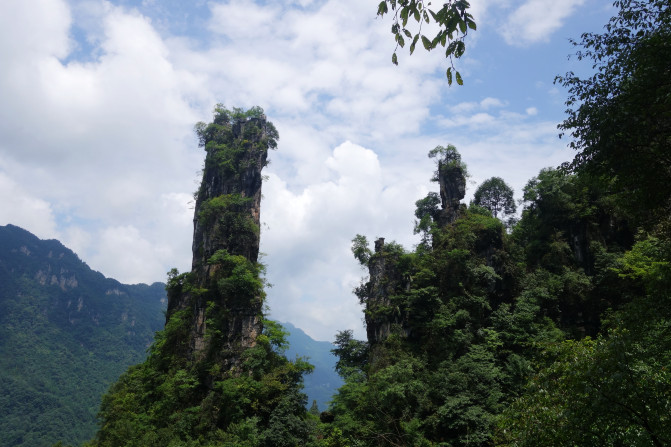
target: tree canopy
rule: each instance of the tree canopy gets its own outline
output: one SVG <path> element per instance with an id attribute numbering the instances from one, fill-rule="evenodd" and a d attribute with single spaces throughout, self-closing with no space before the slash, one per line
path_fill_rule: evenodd
<path id="1" fill-rule="evenodd" d="M 554 80 L 568 89 L 567 110 L 568 117 L 559 127 L 563 134 L 569 133 L 573 138 L 569 145 L 578 152 L 573 161 L 563 166 L 570 172 L 587 172 L 612 182 L 613 190 L 621 195 L 623 202 L 639 216 L 640 220 L 650 223 L 657 217 L 669 215 L 671 192 L 671 130 L 671 12 L 668 0 L 620 0 L 613 2 L 619 12 L 606 24 L 604 33 L 583 33 L 579 41 L 573 41 L 578 59 L 591 61 L 594 72 L 591 76 L 582 78 L 570 71 Z"/>
<path id="2" fill-rule="evenodd" d="M 505 182 L 501 177 L 492 177 L 481 184 L 477 189 L 474 195 L 473 204 L 484 207 L 490 211 L 495 218 L 502 218 L 513 214 L 517 211 L 513 196 L 513 190 Z"/>

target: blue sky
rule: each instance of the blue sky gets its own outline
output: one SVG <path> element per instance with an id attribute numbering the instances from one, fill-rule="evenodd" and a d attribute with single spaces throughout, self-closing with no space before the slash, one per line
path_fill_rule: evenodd
<path id="1" fill-rule="evenodd" d="M 444 75 L 447 64 L 439 52 L 399 53 L 400 66 L 390 64 L 394 47 L 388 19 L 375 18 L 376 1 L 348 0 L 219 1 L 137 0 L 7 0 L 0 4 L 0 223 L 20 225 L 42 238 L 58 238 L 96 270 L 127 283 L 163 281 L 169 268 L 190 269 L 193 202 L 204 154 L 197 146 L 193 124 L 209 120 L 215 103 L 247 108 L 259 104 L 280 132 L 279 151 L 272 152 L 262 207 L 262 249 L 272 287 L 267 291 L 271 317 L 293 323 L 318 340 L 330 340 L 339 329 L 352 329 L 363 339 L 362 310 L 351 292 L 365 274 L 348 251 L 354 234 L 398 240 L 410 249 L 418 240 L 412 235 L 414 202 L 431 190 L 432 161 L 425 156 L 435 145 L 455 144 L 470 168 L 467 201 L 479 183 L 492 176 L 502 176 L 514 189 L 519 200 L 524 184 L 543 167 L 555 166 L 573 156 L 555 127 L 564 118 L 564 90 L 552 84 L 555 76 L 570 70 L 588 73 L 590 68 L 566 57 L 573 51 L 568 41 L 586 31 L 599 32 L 613 12 L 610 0 L 472 0 L 471 5 L 479 30 L 468 35 L 466 56 L 456 64 L 466 80 L 464 87 L 448 87 Z"/>

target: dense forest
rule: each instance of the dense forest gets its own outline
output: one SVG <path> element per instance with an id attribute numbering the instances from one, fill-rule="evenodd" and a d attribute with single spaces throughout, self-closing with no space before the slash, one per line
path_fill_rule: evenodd
<path id="1" fill-rule="evenodd" d="M 622 445 L 659 446 L 671 444 L 671 250 L 670 214 L 671 142 L 671 15 L 667 1 L 617 1 L 618 14 L 608 23 L 603 34 L 585 34 L 575 43 L 578 58 L 593 62 L 594 76 L 583 79 L 569 72 L 555 81 L 569 90 L 567 118 L 559 127 L 577 153 L 572 163 L 543 170 L 524 186 L 521 217 L 517 221 L 511 189 L 497 176 L 481 184 L 469 205 L 463 204 L 466 168 L 455 146 L 437 147 L 428 153 L 437 160 L 434 179 L 441 188 L 416 202 L 416 229 L 423 241 L 412 251 L 378 238 L 372 251 L 365 236 L 356 235 L 351 250 L 370 274 L 355 291 L 365 308 L 368 341 L 354 340 L 348 330 L 337 334 L 338 369 L 345 380 L 328 414 L 322 414 L 323 445 L 441 445 L 450 446 L 483 445 Z"/>
<path id="2" fill-rule="evenodd" d="M 163 325 L 162 310 L 165 306 L 165 291 L 163 283 L 126 285 L 92 270 L 71 251 L 56 240 L 42 240 L 15 225 L 0 226 L 0 357 L 0 445 L 16 447 L 47 447 L 58 441 L 76 444 L 90 438 L 97 429 L 96 419 L 101 396 L 113 381 L 128 367 L 143 360 L 155 333 Z"/>
<path id="3" fill-rule="evenodd" d="M 601 34 L 584 34 L 575 42 L 577 58 L 592 64 L 593 76 L 582 78 L 570 72 L 555 80 L 568 89 L 567 117 L 559 129 L 577 154 L 572 162 L 542 170 L 524 186 L 520 217 L 505 179 L 496 176 L 480 184 L 471 203 L 463 203 L 468 170 L 457 148 L 449 144 L 430 150 L 438 190 L 416 201 L 415 230 L 422 241 L 411 250 L 378 237 L 372 247 L 364 234 L 353 237 L 352 253 L 369 274 L 354 291 L 363 306 L 368 340 L 356 340 L 348 330 L 336 334 L 336 369 L 344 381 L 327 411 L 307 410 L 301 378 L 313 368 L 304 359 L 287 360 L 285 331 L 263 316 L 264 291 L 263 266 L 258 261 L 261 170 L 267 163 L 267 150 L 275 148 L 278 134 L 259 107 L 245 111 L 217 106 L 212 123 L 195 126 L 206 155 L 203 180 L 196 196 L 193 264 L 190 273 L 171 272 L 168 283 L 168 308 L 165 328 L 157 334 L 146 361 L 127 370 L 102 400 L 99 432 L 87 446 L 533 446 L 596 445 L 661 446 L 671 444 L 671 188 L 671 14 L 667 0 L 617 0 L 617 12 Z M 439 35 L 426 49 L 446 40 Z"/>

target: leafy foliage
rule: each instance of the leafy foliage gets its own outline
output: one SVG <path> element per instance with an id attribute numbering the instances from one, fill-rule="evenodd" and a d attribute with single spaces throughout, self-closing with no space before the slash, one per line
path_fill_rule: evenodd
<path id="1" fill-rule="evenodd" d="M 346 376 L 354 372 L 361 372 L 365 370 L 368 360 L 368 348 L 367 344 L 353 338 L 353 334 L 351 330 L 346 330 L 336 334 L 335 343 L 335 348 L 331 351 L 340 359 L 336 362 L 335 369 L 341 376 Z"/>
<path id="2" fill-rule="evenodd" d="M 220 104 L 215 107 L 213 121 L 208 124 L 200 122 L 195 125 L 195 131 L 198 137 L 200 146 L 204 148 L 207 154 L 205 162 L 207 167 L 216 167 L 219 178 L 229 178 L 240 179 L 243 173 L 256 166 L 263 167 L 268 164 L 267 155 L 268 149 L 276 149 L 279 135 L 273 124 L 265 120 L 264 110 L 259 107 L 253 107 L 247 111 L 237 108 L 229 109 Z M 203 184 L 196 194 L 198 199 L 204 193 Z"/>
<path id="3" fill-rule="evenodd" d="M 440 145 L 429 151 L 428 158 L 436 158 L 436 166 L 437 168 L 431 181 L 438 181 L 440 176 L 440 169 L 446 169 L 459 168 L 463 170 L 465 176 L 468 176 L 467 172 L 467 168 L 465 164 L 462 160 L 461 155 L 454 145 L 450 144 L 446 147 Z"/>
<path id="4" fill-rule="evenodd" d="M 671 303 L 668 298 L 671 291 L 670 251 L 668 245 L 655 237 L 644 237 L 619 259 L 618 266 L 613 268 L 622 282 L 626 289 L 634 292 L 627 304 L 608 318 L 609 329 L 594 339 L 570 340 L 548 348 L 546 365 L 529 384 L 527 392 L 506 411 L 501 420 L 501 439 L 503 445 L 607 445 L 660 446 L 669 444 L 671 437 L 669 410 L 671 406 L 671 333 L 668 328 L 671 317 Z"/>
<path id="5" fill-rule="evenodd" d="M 671 128 L 669 117 L 671 113 L 671 44 L 671 9 L 667 0 L 619 0 L 613 3 L 619 12 L 608 22 L 602 34 L 586 33 L 572 43 L 579 49 L 576 54 L 578 60 L 586 59 L 591 61 L 594 74 L 586 78 L 580 78 L 572 72 L 556 77 L 556 82 L 568 88 L 569 94 L 566 102 L 568 118 L 559 126 L 563 133 L 570 133 L 574 139 L 569 145 L 578 152 L 572 163 L 566 164 L 565 168 L 574 172 L 586 172 L 609 181 L 614 191 L 620 193 L 624 204 L 636 213 L 637 220 L 650 225 L 669 215 L 671 192 L 668 179 L 671 175 Z"/>
<path id="6" fill-rule="evenodd" d="M 501 285 L 516 281 L 506 269 L 514 269 L 502 241 L 506 236 L 501 222 L 489 216 L 466 213 L 451 226 L 433 229 L 433 250 L 419 247 L 417 253 L 408 253 L 397 244 L 387 243 L 368 259 L 372 279 L 358 291 L 366 304 L 368 325 L 393 320 L 387 339 L 369 347 L 366 343 L 352 339 L 350 331 L 340 332 L 336 338 L 336 352 L 340 358 L 338 367 L 346 382 L 336 397 L 332 409 L 336 424 L 345 438 L 360 445 L 431 445 L 449 440 L 453 445 L 484 444 L 491 442 L 496 414 L 503 408 L 505 387 L 511 382 L 504 373 L 514 347 L 503 345 L 494 326 L 493 310 L 512 298 Z M 374 273 L 384 259 L 385 276 L 377 279 Z M 354 248 L 366 249 L 363 236 L 354 240 Z M 380 301 L 380 293 L 390 294 Z"/>
<path id="7" fill-rule="evenodd" d="M 513 191 L 505 182 L 501 177 L 492 177 L 481 184 L 474 193 L 473 204 L 483 207 L 490 211 L 495 218 L 499 218 L 499 212 L 502 218 L 512 215 L 516 212 L 516 207 L 513 195 Z"/>
<path id="8" fill-rule="evenodd" d="M 668 445 L 671 440 L 669 413 L 671 390 L 668 353 L 671 348 L 668 337 L 656 340 L 639 340 L 627 330 L 613 330 L 595 340 L 566 341 L 550 349 L 546 354 L 553 359 L 531 382 L 526 394 L 512 405 L 502 418 L 502 445 L 528 446 L 547 445 L 602 445 L 657 446 Z"/>
<path id="9" fill-rule="evenodd" d="M 363 266 L 367 266 L 371 256 L 372 256 L 372 253 L 368 246 L 368 242 L 366 237 L 362 235 L 356 235 L 352 241 L 352 251 L 356 260 Z"/>
<path id="10" fill-rule="evenodd" d="M 330 410 L 334 418 L 330 432 L 340 445 L 665 445 L 669 442 L 668 413 L 671 392 L 669 323 L 671 316 L 668 297 L 671 291 L 671 250 L 665 232 L 633 234 L 634 222 L 618 196 L 598 178 L 547 169 L 528 182 L 524 192 L 524 211 L 510 234 L 488 209 L 474 204 L 449 222 L 441 221 L 438 196 L 434 193 L 416 202 L 416 232 L 423 232 L 422 241 L 412 253 L 393 243 L 376 242 L 376 252 L 370 252 L 366 237 L 359 235 L 353 240 L 353 253 L 371 274 L 355 291 L 365 308 L 369 343 L 353 340 L 347 331 L 337 334 L 339 369 L 345 380 Z M 437 148 L 436 155 L 451 154 Z"/>
<path id="11" fill-rule="evenodd" d="M 223 372 L 210 386 L 202 382 L 202 365 L 185 363 L 177 356 L 166 355 L 162 348 L 168 341 L 177 338 L 188 320 L 186 311 L 175 312 L 150 351 L 149 359 L 125 373 L 104 398 L 100 415 L 104 425 L 91 445 L 102 446 L 134 445 L 141 446 L 178 445 L 196 446 L 217 444 L 258 446 L 294 445 L 296 436 L 306 438 L 309 427 L 303 416 L 305 412 L 305 397 L 300 391 L 301 374 L 311 371 L 311 366 L 303 361 L 290 362 L 274 349 L 285 344 L 283 333 L 276 324 L 267 324 L 263 334 L 259 335 L 256 346 L 245 352 L 242 365 L 244 373 L 239 375 Z M 286 432 L 288 422 L 295 429 L 289 436 Z M 288 444 L 276 444 L 278 437 L 285 439 Z"/>
<path id="12" fill-rule="evenodd" d="M 392 63 L 398 64 L 397 50 L 404 47 L 406 43 L 405 38 L 410 39 L 409 51 L 412 56 L 417 44 L 420 40 L 425 50 L 429 51 L 436 48 L 440 45 L 445 49 L 445 56 L 451 63 L 446 72 L 448 82 L 451 86 L 454 77 L 458 85 L 463 85 L 462 75 L 454 69 L 454 59 L 460 58 L 465 52 L 465 38 L 469 29 L 476 30 L 476 25 L 471 14 L 467 12 L 470 5 L 466 0 L 450 0 L 443 3 L 440 9 L 431 8 L 431 2 L 423 0 L 384 0 L 379 3 L 377 15 L 382 17 L 389 12 L 394 16 L 391 31 L 397 46 L 392 56 Z M 433 22 L 437 24 L 439 29 L 434 36 L 427 36 L 422 33 L 422 27 Z M 417 31 L 411 31 L 408 27 L 408 21 L 417 23 Z"/>
<path id="13" fill-rule="evenodd" d="M 433 223 L 438 220 L 440 211 L 439 206 L 441 203 L 441 199 L 438 193 L 434 192 L 429 192 L 426 197 L 415 202 L 416 209 L 415 216 L 418 220 L 415 221 L 414 234 L 422 233 L 422 245 L 428 246 Z"/>

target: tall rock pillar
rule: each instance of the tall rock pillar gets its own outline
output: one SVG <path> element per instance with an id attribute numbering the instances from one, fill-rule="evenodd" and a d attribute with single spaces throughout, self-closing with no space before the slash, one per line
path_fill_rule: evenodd
<path id="1" fill-rule="evenodd" d="M 466 179 L 464 166 L 461 162 L 460 155 L 455 151 L 450 153 L 443 159 L 438 159 L 437 180 L 440 186 L 440 193 L 442 209 L 438 217 L 438 224 L 442 227 L 447 225 L 455 221 L 459 214 L 459 210 L 460 202 L 465 196 Z M 452 159 L 448 158 L 452 155 Z"/>
<path id="2" fill-rule="evenodd" d="M 168 322 L 176 312 L 183 312 L 180 317 L 189 319 L 187 335 L 181 346 L 182 354 L 190 360 L 211 359 L 232 368 L 239 362 L 242 351 L 253 346 L 262 329 L 263 284 L 259 276 L 258 258 L 260 235 L 261 170 L 267 163 L 267 151 L 276 147 L 277 130 L 268 122 L 260 107 L 244 112 L 238 109 L 230 110 L 217 106 L 212 124 L 198 123 L 196 130 L 206 154 L 202 182 L 197 193 L 194 217 L 193 257 L 191 273 L 172 277 L 168 287 Z"/>

